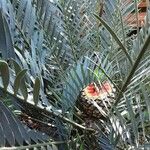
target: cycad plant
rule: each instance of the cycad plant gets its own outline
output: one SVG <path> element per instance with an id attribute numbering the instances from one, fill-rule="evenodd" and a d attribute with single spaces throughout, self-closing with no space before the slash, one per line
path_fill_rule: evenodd
<path id="1" fill-rule="evenodd" d="M 149 60 L 150 54 L 150 19 L 149 0 L 146 1 L 147 7 L 144 23 L 142 29 L 139 23 L 139 1 L 135 0 L 128 1 L 124 0 L 61 0 L 57 1 L 41 0 L 1 0 L 0 4 L 0 104 L 0 149 L 34 149 L 85 150 L 97 150 L 101 149 L 105 150 L 114 149 L 122 150 L 127 149 L 150 149 L 150 104 L 149 100 L 150 92 L 150 64 Z M 128 20 L 132 12 L 134 20 L 136 23 L 136 30 Z"/>

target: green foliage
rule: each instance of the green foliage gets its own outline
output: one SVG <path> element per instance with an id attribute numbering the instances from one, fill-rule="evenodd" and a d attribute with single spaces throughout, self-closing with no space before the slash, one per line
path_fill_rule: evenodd
<path id="1" fill-rule="evenodd" d="M 79 128 L 88 132 L 93 132 L 93 130 L 89 129 L 75 122 L 74 117 L 74 111 L 76 108 L 76 102 L 81 90 L 93 81 L 98 82 L 109 80 L 114 86 L 116 90 L 114 99 L 115 103 L 110 111 L 109 120 L 103 123 L 98 119 L 96 126 L 102 128 L 100 124 L 105 125 L 109 132 L 108 137 L 102 136 L 96 137 L 102 149 L 136 149 L 149 148 L 150 143 L 149 139 L 150 105 L 149 99 L 150 93 L 150 64 L 149 60 L 150 54 L 150 24 L 150 11 L 147 7 L 147 14 L 145 18 L 145 23 L 141 30 L 137 29 L 137 35 L 127 36 L 133 29 L 125 19 L 133 10 L 136 14 L 136 19 L 138 19 L 137 0 L 127 3 L 123 0 L 108 0 L 104 2 L 103 14 L 101 17 L 94 13 L 98 11 L 99 0 L 91 0 L 87 1 L 79 0 L 61 0 L 55 3 L 47 0 L 2 0 L 0 3 L 0 75 L 0 106 L 2 113 L 1 119 L 2 129 L 0 126 L 0 146 L 18 146 L 17 149 L 37 148 L 44 149 L 71 149 L 75 148 L 84 149 L 84 142 L 86 139 L 84 133 L 81 138 L 79 134 L 72 136 L 72 129 Z M 11 111 L 6 103 L 2 99 L 8 99 L 22 111 L 32 114 L 48 124 L 53 119 L 59 135 L 58 141 L 49 141 L 49 139 L 55 140 L 57 138 L 44 135 L 32 129 L 30 133 Z M 72 144 L 69 139 L 72 139 Z"/>
<path id="2" fill-rule="evenodd" d="M 9 82 L 9 72 L 8 65 L 5 61 L 1 60 L 0 61 L 0 67 L 1 69 L 0 70 L 3 84 L 4 90 L 8 90 L 7 89 Z"/>
<path id="3" fill-rule="evenodd" d="M 18 73 L 14 82 L 14 95 L 16 95 L 19 89 L 21 82 L 22 78 L 24 77 L 27 70 L 25 69 L 23 70 Z"/>
<path id="4" fill-rule="evenodd" d="M 36 106 L 38 103 L 39 99 L 40 85 L 40 79 L 37 77 L 36 76 L 35 83 L 33 89 L 33 100 Z"/>

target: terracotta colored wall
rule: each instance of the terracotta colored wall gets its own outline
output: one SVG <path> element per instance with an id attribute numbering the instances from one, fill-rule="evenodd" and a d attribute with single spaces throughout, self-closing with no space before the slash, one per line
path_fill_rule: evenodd
<path id="1" fill-rule="evenodd" d="M 144 23 L 144 18 L 146 14 L 146 6 L 147 8 L 146 0 L 141 0 L 141 2 L 139 2 L 138 8 L 140 9 L 139 14 L 138 18 L 139 16 L 139 27 L 141 27 Z M 132 14 L 128 16 L 126 20 L 129 25 L 133 27 L 136 27 L 137 25 L 136 17 L 135 13 L 132 13 Z"/>

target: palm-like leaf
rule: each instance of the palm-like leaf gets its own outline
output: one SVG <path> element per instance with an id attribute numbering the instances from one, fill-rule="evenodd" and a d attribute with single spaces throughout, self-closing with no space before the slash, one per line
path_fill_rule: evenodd
<path id="1" fill-rule="evenodd" d="M 117 97 L 116 103 L 115 104 L 117 105 L 119 101 L 119 100 L 124 94 L 124 99 L 121 99 L 120 103 L 118 108 L 123 107 L 123 109 L 127 107 L 127 111 L 126 112 L 122 110 L 121 114 L 122 113 L 130 113 L 128 114 L 132 117 L 129 119 L 133 120 L 131 122 L 133 130 L 134 137 L 138 137 L 136 138 L 135 139 L 135 147 L 138 147 L 139 141 L 138 141 L 140 137 L 139 138 L 138 127 L 139 125 L 135 123 L 136 121 L 136 117 L 135 117 L 137 113 L 135 113 L 135 109 L 136 111 L 139 106 L 139 102 L 138 100 L 138 105 L 137 107 L 137 103 L 136 99 L 137 93 L 141 93 L 140 90 L 140 88 L 137 88 L 141 85 L 137 81 L 139 74 L 140 74 L 141 79 L 147 74 L 148 76 L 148 70 L 145 69 L 143 63 L 142 63 L 144 58 L 145 61 L 145 57 L 144 57 L 148 52 L 149 54 L 149 32 L 147 27 L 146 31 L 147 30 L 144 35 L 143 32 L 144 29 L 145 31 L 145 27 L 143 27 L 135 40 L 135 41 L 132 41 L 134 46 L 136 40 L 136 49 L 135 47 L 130 50 L 131 51 L 134 53 L 136 53 L 135 57 L 133 58 L 134 64 L 133 62 L 133 67 L 128 67 L 130 66 L 126 67 L 131 69 L 128 70 L 132 70 L 128 73 L 123 71 L 126 71 L 121 67 L 113 67 L 116 68 L 120 69 L 117 71 L 120 73 L 122 72 L 125 76 L 122 76 L 122 79 L 126 79 L 124 84 L 123 84 L 122 88 Z M 122 127 L 123 127 L 125 123 L 125 119 L 123 122 L 123 118 L 121 119 L 121 115 L 119 115 L 120 113 L 118 115 L 119 119 L 120 117 L 120 122 L 122 119 Z M 119 52 L 118 55 L 119 56 L 115 55 L 116 58 L 114 60 L 118 60 L 116 59 L 118 56 L 121 62 L 123 59 Z M 143 121 L 143 116 L 142 118 L 140 117 L 141 118 L 139 122 L 141 122 L 138 124 L 144 124 Z M 126 104 L 122 106 L 123 102 L 122 104 L 123 100 L 125 102 L 126 100 Z M 140 70 L 137 68 L 139 68 L 143 71 L 142 73 L 138 72 Z M 134 79 L 135 81 L 136 79 L 136 84 L 134 81 L 134 85 L 132 84 Z M 139 108 L 138 109 L 142 114 L 141 108 Z M 147 109 L 148 108 L 144 109 L 144 113 L 146 111 L 147 113 Z M 148 22 L 146 21 L 146 23 L 145 21 L 146 27 Z M 114 108 L 116 112 L 118 112 L 115 107 Z M 143 131 L 143 135 L 144 137 L 145 133 Z M 121 63 L 120 62 L 117 64 L 121 65 Z M 126 90 L 127 88 L 127 91 L 131 91 L 130 92 L 126 92 Z M 143 34 L 142 38 L 140 38 L 142 34 Z M 128 130 L 126 130 L 126 133 L 128 133 Z M 146 103 L 147 102 L 144 102 L 144 106 Z M 123 70 L 121 72 L 120 68 Z M 133 87 L 137 87 L 135 88 L 133 90 Z M 124 92 L 124 93 L 122 96 L 122 92 Z M 144 139 L 144 141 L 146 141 L 148 140 Z M 149 78 L 147 75 L 146 78 Z M 141 98 L 140 101 L 143 101 Z M 141 49 L 139 48 L 137 47 L 141 47 Z M 138 49 L 140 49 L 139 51 L 138 53 Z M 140 64 L 142 64 L 142 67 L 141 66 Z M 113 36 L 112 32 L 111 34 Z M 139 41 L 143 40 L 142 41 L 142 42 Z M 148 94 L 147 92 L 146 96 Z M 141 107 L 141 102 L 140 105 Z M 148 20 L 147 18 L 146 20 Z M 109 31 L 111 32 L 113 31 Z M 138 71 L 136 71 L 137 69 Z M 131 102 L 132 100 L 132 104 Z M 102 23 L 103 25 L 103 22 Z M 104 25 L 105 27 L 105 24 Z M 106 27 L 107 29 L 107 26 Z M 134 51 L 136 52 L 133 52 Z M 148 64 L 148 61 L 147 62 Z M 134 77 L 135 76 L 137 77 Z M 114 124 L 114 121 L 113 122 Z"/>
<path id="2" fill-rule="evenodd" d="M 109 79 L 116 89 L 115 103 L 110 112 L 110 121 L 106 122 L 109 133 L 108 137 L 102 136 L 98 140 L 103 149 L 114 149 L 114 147 L 122 147 L 127 149 L 132 148 L 140 148 L 147 145 L 149 138 L 149 134 L 147 121 L 150 121 L 149 95 L 149 41 L 150 37 L 149 28 L 149 9 L 147 9 L 147 16 L 145 19 L 145 24 L 142 29 L 137 31 L 137 36 L 128 37 L 128 32 L 133 29 L 128 23 L 127 19 L 131 12 L 135 11 L 135 20 L 138 19 L 137 1 L 131 2 L 113 0 L 103 1 L 100 6 L 105 5 L 99 10 L 99 1 L 87 1 L 61 0 L 57 3 L 51 2 L 47 0 L 22 0 L 16 1 L 2 0 L 0 3 L 1 11 L 0 24 L 2 32 L 0 46 L 1 58 L 6 60 L 10 58 L 14 58 L 9 63 L 9 68 L 5 61 L 0 69 L 1 70 L 2 82 L 0 80 L 1 91 L 8 95 L 17 102 L 18 107 L 25 111 L 30 108 L 29 114 L 31 115 L 36 109 L 35 117 L 40 110 L 43 118 L 55 120 L 55 125 L 60 136 L 59 139 L 64 140 L 69 140 L 71 134 L 71 130 L 75 127 L 92 132 L 94 130 L 88 129 L 78 124 L 73 121 L 74 110 L 77 98 L 81 90 L 91 82 L 95 80 L 103 81 Z M 45 149 L 45 145 L 38 144 L 37 138 L 33 138 L 33 133 L 28 135 L 36 144 L 25 148 L 40 147 Z M 9 112 L 12 116 L 7 118 L 11 119 L 13 116 L 15 122 L 19 122 L 11 113 L 2 102 L 3 113 Z M 46 143 L 47 149 L 53 149 L 49 145 L 60 143 Z M 13 137 L 8 143 L 14 143 L 10 145 L 15 145 Z M 21 146 L 25 140 L 22 136 L 20 144 Z M 140 142 L 142 136 L 145 142 Z M 60 142 L 64 146 L 66 146 L 65 142 Z M 94 17 L 93 13 L 97 13 L 96 18 Z M 52 118 L 47 116 L 52 114 Z M 101 122 L 98 122 L 97 125 L 98 127 Z M 14 127 L 20 126 L 16 124 Z M 68 122 L 69 124 L 63 123 Z"/>

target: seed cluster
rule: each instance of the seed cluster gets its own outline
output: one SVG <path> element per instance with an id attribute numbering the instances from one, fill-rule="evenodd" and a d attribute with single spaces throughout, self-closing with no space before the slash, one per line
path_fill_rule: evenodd
<path id="1" fill-rule="evenodd" d="M 83 89 L 81 92 L 78 100 L 79 108 L 85 116 L 86 115 L 89 119 L 89 117 L 92 118 L 99 119 L 107 116 L 112 104 L 115 101 L 112 99 L 113 93 L 113 88 L 111 84 L 107 81 L 106 81 L 99 86 L 98 86 L 94 83 L 92 83 Z"/>

